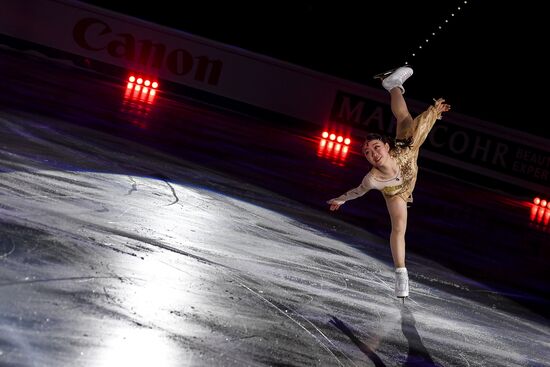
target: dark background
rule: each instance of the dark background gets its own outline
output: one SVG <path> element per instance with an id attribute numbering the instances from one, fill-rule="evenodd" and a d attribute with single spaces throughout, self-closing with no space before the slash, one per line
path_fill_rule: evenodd
<path id="1" fill-rule="evenodd" d="M 160 0 L 148 2 L 92 0 L 86 2 L 99 6 L 306 67 L 370 86 L 380 87 L 378 82 L 371 78 L 374 74 L 408 62 L 415 69 L 415 75 L 406 83 L 407 97 L 427 102 L 436 97 L 444 96 L 456 112 L 550 139 L 546 109 L 546 89 L 548 77 L 546 23 L 541 6 L 530 2 L 465 1 L 340 1 L 336 2 L 290 1 L 179 2 Z"/>

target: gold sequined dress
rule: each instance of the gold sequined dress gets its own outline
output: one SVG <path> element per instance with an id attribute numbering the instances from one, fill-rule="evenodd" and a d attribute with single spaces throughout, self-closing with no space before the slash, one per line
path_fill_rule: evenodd
<path id="1" fill-rule="evenodd" d="M 430 106 L 428 109 L 416 117 L 409 126 L 399 126 L 397 133 L 397 139 L 404 139 L 412 137 L 412 145 L 409 147 L 396 147 L 390 151 L 390 156 L 396 160 L 398 168 L 398 175 L 393 179 L 382 181 L 377 179 L 371 170 L 363 179 L 361 185 L 334 199 L 337 203 L 342 204 L 347 201 L 361 196 L 372 189 L 380 190 L 386 198 L 398 196 L 410 204 L 413 200 L 412 194 L 416 183 L 418 171 L 417 161 L 420 147 L 424 142 L 437 119 L 440 119 L 441 115 L 437 111 L 434 106 Z"/>

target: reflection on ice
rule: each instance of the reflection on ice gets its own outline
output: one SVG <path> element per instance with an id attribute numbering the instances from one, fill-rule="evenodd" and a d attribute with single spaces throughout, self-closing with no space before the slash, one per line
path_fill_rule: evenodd
<path id="1" fill-rule="evenodd" d="M 104 334 L 111 335 L 105 339 L 101 348 L 99 356 L 92 356 L 93 363 L 88 366 L 101 367 L 125 366 L 140 367 L 163 366 L 169 367 L 173 367 L 185 365 L 185 358 L 182 353 L 177 350 L 179 347 L 162 332 L 145 328 L 138 328 L 130 326 L 115 330 L 103 330 Z"/>

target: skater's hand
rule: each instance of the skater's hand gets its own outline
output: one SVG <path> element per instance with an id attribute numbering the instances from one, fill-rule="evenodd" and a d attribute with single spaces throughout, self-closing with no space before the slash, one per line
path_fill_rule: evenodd
<path id="1" fill-rule="evenodd" d="M 339 201 L 335 199 L 332 199 L 326 202 L 329 204 L 330 204 L 330 210 L 333 211 L 337 210 L 341 207 L 340 206 L 344 204 L 344 202 Z"/>
<path id="2" fill-rule="evenodd" d="M 439 116 L 440 115 L 444 112 L 450 111 L 451 107 L 449 104 L 445 103 L 445 99 L 441 98 L 438 99 L 434 99 L 435 105 L 434 103 L 434 107 Z"/>

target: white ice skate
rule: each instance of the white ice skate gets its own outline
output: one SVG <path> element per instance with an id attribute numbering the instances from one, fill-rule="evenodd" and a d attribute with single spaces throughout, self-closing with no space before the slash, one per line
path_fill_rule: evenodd
<path id="1" fill-rule="evenodd" d="M 395 296 L 402 299 L 404 304 L 404 299 L 409 296 L 409 282 L 407 270 L 404 266 L 395 270 Z"/>
<path id="2" fill-rule="evenodd" d="M 390 91 L 394 88 L 400 88 L 403 95 L 406 92 L 403 86 L 404 82 L 413 74 L 413 69 L 408 66 L 404 66 L 396 69 L 389 74 L 383 77 L 379 77 L 379 79 L 382 79 L 382 85 L 386 90 Z M 382 75 L 390 71 L 383 73 L 377 75 Z"/>
<path id="3" fill-rule="evenodd" d="M 383 80 L 394 72 L 401 67 L 411 67 L 411 65 L 404 65 L 406 66 L 402 66 L 390 69 L 381 73 L 374 75 L 374 79 L 378 79 Z"/>

